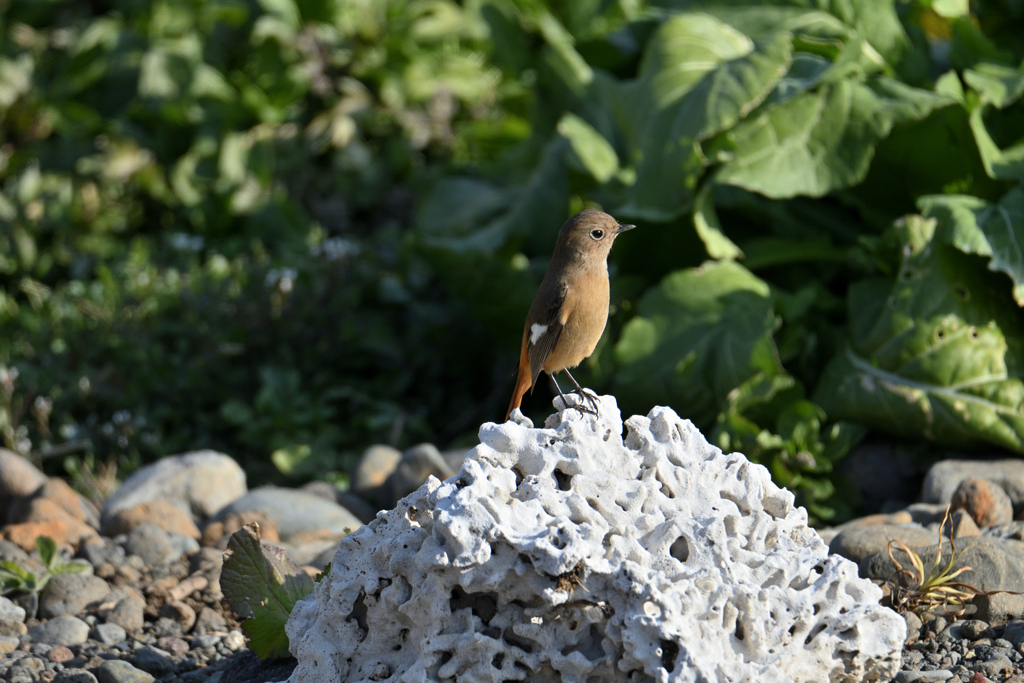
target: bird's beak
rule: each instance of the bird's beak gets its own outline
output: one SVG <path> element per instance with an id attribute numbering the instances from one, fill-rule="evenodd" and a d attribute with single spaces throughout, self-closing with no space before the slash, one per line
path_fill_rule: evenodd
<path id="1" fill-rule="evenodd" d="M 636 226 L 632 224 L 618 224 L 618 227 L 615 233 L 617 235 L 629 230 L 634 229 Z"/>

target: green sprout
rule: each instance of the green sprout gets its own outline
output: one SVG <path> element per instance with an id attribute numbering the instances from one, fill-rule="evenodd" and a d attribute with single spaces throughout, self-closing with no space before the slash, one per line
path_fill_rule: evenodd
<path id="1" fill-rule="evenodd" d="M 42 572 L 37 573 L 13 561 L 7 560 L 0 560 L 0 595 L 27 593 L 40 593 L 52 577 L 58 574 L 79 573 L 85 570 L 88 565 L 77 562 L 65 563 L 61 561 L 55 541 L 47 536 L 41 536 L 36 539 L 36 545 L 44 568 Z"/>

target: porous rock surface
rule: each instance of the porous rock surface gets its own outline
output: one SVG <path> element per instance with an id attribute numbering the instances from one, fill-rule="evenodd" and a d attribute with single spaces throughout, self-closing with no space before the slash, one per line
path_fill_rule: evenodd
<path id="1" fill-rule="evenodd" d="M 879 605 L 880 588 L 858 577 L 854 563 L 829 553 L 788 491 L 774 486 L 766 469 L 709 445 L 694 426 L 665 407 L 626 420 L 626 437 L 614 397 L 603 396 L 598 418 L 569 408 L 549 417 L 543 430 L 516 414 L 516 421 L 481 426 L 480 444 L 468 454 L 459 474 L 443 482 L 433 479 L 342 542 L 327 577 L 293 611 L 286 628 L 298 665 L 288 682 L 416 681 L 586 683 L 633 681 L 889 681 L 898 670 L 906 626 L 901 616 Z"/>

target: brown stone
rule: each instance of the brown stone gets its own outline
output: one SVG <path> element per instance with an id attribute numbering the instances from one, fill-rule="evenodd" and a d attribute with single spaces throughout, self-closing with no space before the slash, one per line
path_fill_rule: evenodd
<path id="1" fill-rule="evenodd" d="M 277 524 L 268 516 L 264 513 L 259 511 L 244 511 L 246 512 L 228 514 L 222 520 L 210 523 L 203 529 L 201 541 L 202 547 L 226 546 L 225 539 L 248 523 L 255 522 L 259 524 L 260 536 L 263 542 L 276 542 L 280 541 Z"/>
<path id="2" fill-rule="evenodd" d="M 85 524 L 59 519 L 53 519 L 47 521 L 16 524 L 9 524 L 0 531 L 0 536 L 29 552 L 35 549 L 36 539 L 41 536 L 47 536 L 53 539 L 58 546 L 67 545 L 77 547 L 86 538 L 97 533 Z"/>
<path id="3" fill-rule="evenodd" d="M 74 655 L 68 647 L 58 645 L 49 650 L 46 655 L 47 659 L 51 662 L 62 663 L 74 658 Z"/>
<path id="4" fill-rule="evenodd" d="M 962 509 L 967 511 L 980 529 L 997 524 L 1007 523 L 1013 520 L 1013 510 L 1011 501 L 1004 491 L 997 485 L 987 480 L 974 477 L 960 482 L 953 494 L 951 502 L 951 511 Z"/>
<path id="5" fill-rule="evenodd" d="M 9 450 L 0 448 L 0 501 L 4 501 L 0 506 L 0 524 L 10 521 L 7 517 L 7 509 L 8 505 L 20 498 L 30 496 L 46 483 L 47 477 L 21 455 Z"/>
<path id="6" fill-rule="evenodd" d="M 155 500 L 137 504 L 131 507 L 115 511 L 105 517 L 102 530 L 104 535 L 112 537 L 127 533 L 132 529 L 142 524 L 151 523 L 166 531 L 190 537 L 197 540 L 202 537 L 190 514 L 169 501 Z"/>

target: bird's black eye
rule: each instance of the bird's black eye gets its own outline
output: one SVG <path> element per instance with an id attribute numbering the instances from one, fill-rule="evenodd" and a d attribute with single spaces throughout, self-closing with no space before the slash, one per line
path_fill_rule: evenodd
<path id="1" fill-rule="evenodd" d="M 590 236 L 596 240 L 600 240 L 604 234 L 603 230 L 599 229 L 595 229 L 591 231 Z"/>

